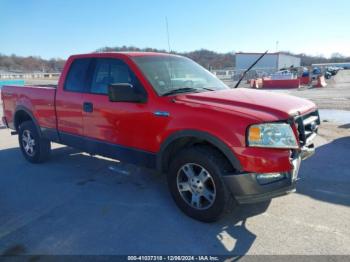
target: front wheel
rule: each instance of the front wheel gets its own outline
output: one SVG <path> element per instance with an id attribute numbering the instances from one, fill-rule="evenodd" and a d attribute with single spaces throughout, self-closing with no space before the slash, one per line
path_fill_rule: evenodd
<path id="1" fill-rule="evenodd" d="M 204 222 L 213 222 L 220 218 L 224 211 L 234 206 L 234 201 L 223 182 L 222 175 L 232 169 L 230 165 L 224 157 L 218 152 L 210 147 L 202 146 L 195 146 L 195 147 L 183 150 L 175 157 L 170 166 L 167 178 L 170 191 L 174 200 L 180 209 L 186 214 L 191 217 Z"/>
<path id="2" fill-rule="evenodd" d="M 36 127 L 32 121 L 24 121 L 19 127 L 19 134 L 18 138 L 20 147 L 23 155 L 29 162 L 34 163 L 40 163 L 46 161 L 49 157 L 51 149 L 51 145 L 50 141 L 46 139 L 41 137 Z"/>

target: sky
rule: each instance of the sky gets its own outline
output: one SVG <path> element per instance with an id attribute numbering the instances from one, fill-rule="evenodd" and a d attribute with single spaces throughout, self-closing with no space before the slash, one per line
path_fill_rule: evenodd
<path id="1" fill-rule="evenodd" d="M 143 48 L 148 47 L 163 49 L 168 49 L 166 16 L 168 21 L 170 49 L 178 52 L 198 50 L 203 48 L 219 52 L 237 52 L 288 51 L 329 57 L 333 53 L 338 52 L 350 57 L 350 1 L 346 0 L 286 0 L 282 1 L 272 0 L 171 0 L 36 0 L 0 0 L 0 53 L 8 55 L 13 54 L 24 56 L 40 56 L 44 58 L 66 58 L 72 54 L 91 52 L 101 47 L 129 45 Z"/>

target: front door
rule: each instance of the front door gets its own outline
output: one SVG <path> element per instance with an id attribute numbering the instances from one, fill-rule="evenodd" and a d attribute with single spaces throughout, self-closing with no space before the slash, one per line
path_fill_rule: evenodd
<path id="1" fill-rule="evenodd" d="M 151 115 L 148 103 L 118 102 L 110 102 L 108 95 L 108 85 L 115 83 L 128 83 L 132 84 L 134 88 L 138 88 L 140 92 L 145 92 L 140 83 L 129 67 L 122 59 L 112 58 L 96 58 L 89 92 L 83 95 L 83 102 L 85 106 L 83 114 L 84 136 L 89 138 L 96 142 L 100 142 L 111 145 L 122 146 L 125 150 L 132 149 L 150 150 L 145 142 L 147 134 L 147 128 L 150 122 Z"/>

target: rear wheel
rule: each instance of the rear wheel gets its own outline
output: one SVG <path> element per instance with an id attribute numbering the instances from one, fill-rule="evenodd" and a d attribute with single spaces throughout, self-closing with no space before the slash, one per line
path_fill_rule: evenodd
<path id="1" fill-rule="evenodd" d="M 171 163 L 167 177 L 169 188 L 173 198 L 180 209 L 189 216 L 201 221 L 208 222 L 212 222 L 220 218 L 223 213 L 234 206 L 234 201 L 223 182 L 222 175 L 232 169 L 230 165 L 224 157 L 213 148 L 206 146 L 195 146 L 195 147 L 183 150 L 179 153 Z"/>
<path id="2" fill-rule="evenodd" d="M 32 163 L 40 163 L 46 161 L 49 157 L 51 149 L 51 144 L 49 140 L 42 138 L 38 132 L 36 127 L 32 121 L 24 121 L 19 127 L 19 143 L 22 153 L 27 160 Z"/>

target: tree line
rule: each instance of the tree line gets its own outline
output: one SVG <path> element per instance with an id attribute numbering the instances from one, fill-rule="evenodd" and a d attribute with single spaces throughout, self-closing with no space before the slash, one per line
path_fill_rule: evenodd
<path id="1" fill-rule="evenodd" d="M 57 58 L 47 60 L 40 57 L 31 56 L 27 57 L 12 55 L 8 56 L 0 54 L 0 71 L 11 72 L 60 72 L 63 68 L 65 60 Z M 204 49 L 188 52 L 170 52 L 172 53 L 182 55 L 190 58 L 208 69 L 216 69 L 233 68 L 235 65 L 235 55 L 233 52 L 225 53 L 219 53 Z M 309 66 L 315 63 L 328 63 L 349 62 L 350 58 L 337 53 L 332 54 L 330 58 L 326 58 L 322 56 L 312 56 L 305 54 L 295 54 L 288 52 L 282 52 L 285 53 L 295 55 L 301 58 L 301 66 Z M 139 48 L 131 46 L 124 46 L 120 47 L 104 47 L 97 50 L 94 52 L 123 51 L 135 51 L 158 52 L 168 52 L 165 50 L 150 48 Z"/>
<path id="2" fill-rule="evenodd" d="M 54 58 L 47 60 L 40 57 L 31 56 L 25 57 L 14 55 L 9 56 L 0 54 L 0 71 L 7 72 L 15 72 L 13 73 L 20 72 L 60 72 L 63 68 L 65 60 L 57 58 L 57 59 Z"/>

